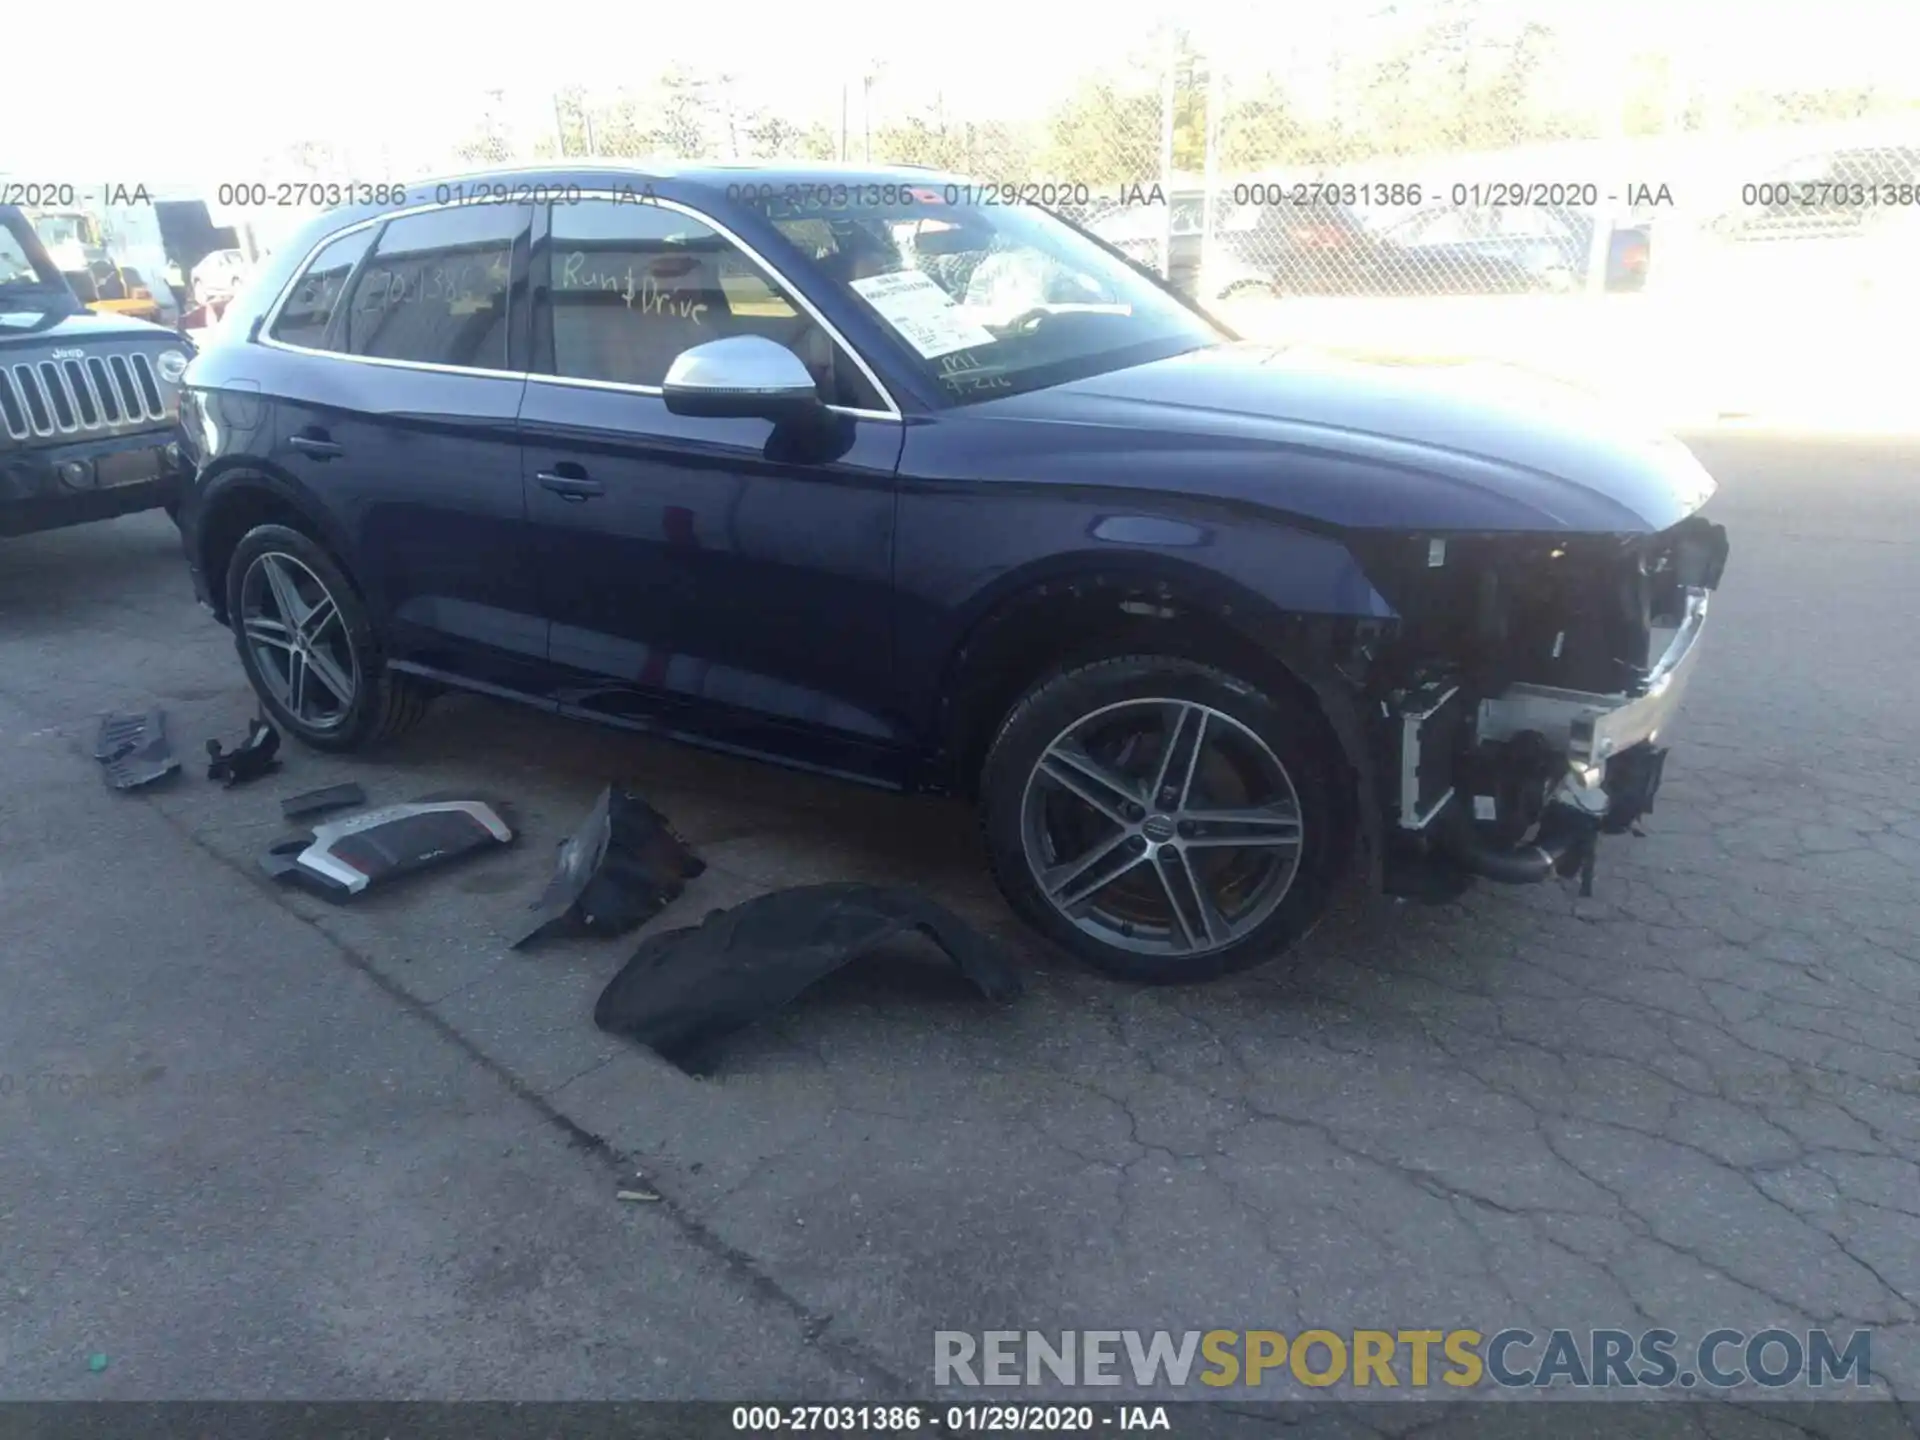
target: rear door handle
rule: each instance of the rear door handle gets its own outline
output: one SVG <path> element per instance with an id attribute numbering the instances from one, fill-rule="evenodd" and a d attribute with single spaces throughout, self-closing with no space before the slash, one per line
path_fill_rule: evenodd
<path id="1" fill-rule="evenodd" d="M 344 447 L 337 443 L 321 437 L 309 435 L 295 435 L 290 437 L 288 442 L 291 448 L 319 459 L 335 458 L 344 455 Z"/>
<path id="2" fill-rule="evenodd" d="M 535 477 L 542 487 L 570 502 L 578 503 L 606 493 L 603 483 L 578 475 L 567 475 L 550 472 L 538 472 Z"/>

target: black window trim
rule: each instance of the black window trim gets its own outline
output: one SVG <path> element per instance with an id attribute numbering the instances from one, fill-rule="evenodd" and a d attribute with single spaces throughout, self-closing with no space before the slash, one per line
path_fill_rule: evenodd
<path id="1" fill-rule="evenodd" d="M 876 409 L 836 405 L 826 406 L 830 411 L 859 418 L 901 423 L 903 417 L 897 402 L 876 371 L 808 297 L 762 255 L 722 222 L 693 206 L 663 198 L 649 197 L 643 204 L 676 212 L 708 226 L 750 260 L 786 299 L 797 306 L 819 326 L 831 342 L 852 361 L 888 408 Z M 531 370 L 525 376 L 532 383 L 661 396 L 662 386 L 595 380 Z M 631 191 L 624 193 L 610 189 L 582 189 L 578 201 L 603 200 L 633 205 Z M 550 316 L 551 305 L 533 301 L 536 325 L 540 323 L 539 312 L 544 308 Z M 538 230 L 543 241 L 551 238 L 550 220 Z M 536 275 L 530 290 L 544 294 L 545 286 Z M 544 207 L 549 215 L 554 201 Z M 566 203 L 576 203 L 571 195 Z"/>
<path id="2" fill-rule="evenodd" d="M 256 343 L 288 352 L 349 362 L 439 373 L 527 380 L 530 373 L 524 369 L 479 367 L 356 355 L 338 350 L 316 349 L 272 338 L 271 331 L 292 294 L 322 250 L 363 229 L 386 226 L 392 221 L 432 212 L 473 208 L 473 201 L 425 204 L 376 215 L 325 234 L 305 253 L 260 323 Z M 334 314 L 330 316 L 325 338 L 331 338 L 367 264 L 374 256 L 382 235 L 376 235 L 351 271 Z M 540 207 L 530 202 L 513 206 L 525 210 L 525 223 L 514 241 L 510 269 L 521 267 Z M 509 359 L 513 357 L 515 285 L 509 280 Z M 520 300 L 522 306 L 530 304 L 530 297 Z"/>

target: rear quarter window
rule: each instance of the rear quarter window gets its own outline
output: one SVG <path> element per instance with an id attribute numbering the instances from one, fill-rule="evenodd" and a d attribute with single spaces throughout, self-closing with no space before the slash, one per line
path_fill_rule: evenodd
<path id="1" fill-rule="evenodd" d="M 310 349 L 327 349 L 330 325 L 355 266 L 373 242 L 378 226 L 370 226 L 334 240 L 320 250 L 295 282 L 267 334 L 273 340 Z"/>

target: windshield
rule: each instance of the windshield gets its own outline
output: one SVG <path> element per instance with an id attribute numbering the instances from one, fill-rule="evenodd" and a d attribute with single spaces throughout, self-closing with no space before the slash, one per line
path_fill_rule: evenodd
<path id="1" fill-rule="evenodd" d="M 95 238 L 84 218 L 76 215 L 59 213 L 42 213 L 36 220 L 36 229 L 48 246 L 76 243 L 84 246 L 95 244 Z"/>
<path id="2" fill-rule="evenodd" d="M 1222 333 L 1115 256 L 1043 210 L 1027 206 L 966 203 L 968 186 L 936 184 L 824 187 L 817 204 L 762 201 L 777 229 L 831 279 L 849 290 L 902 340 L 950 404 L 961 404 L 1081 378 L 1219 343 Z M 850 207 L 837 201 L 871 191 L 899 203 Z"/>
<path id="3" fill-rule="evenodd" d="M 0 213 L 0 291 L 63 289 L 65 284 L 58 272 L 51 266 L 24 220 L 12 214 Z"/>

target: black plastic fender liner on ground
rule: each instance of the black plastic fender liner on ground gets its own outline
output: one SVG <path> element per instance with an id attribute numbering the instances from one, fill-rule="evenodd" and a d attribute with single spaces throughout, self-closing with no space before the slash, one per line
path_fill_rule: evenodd
<path id="1" fill-rule="evenodd" d="M 144 712 L 107 714 L 103 716 L 94 751 L 95 758 L 103 765 L 108 783 L 112 788 L 126 790 L 149 784 L 177 771 L 180 763 L 172 751 L 167 732 L 165 711 L 157 706 Z"/>
<path id="2" fill-rule="evenodd" d="M 518 949 L 544 937 L 565 933 L 607 937 L 627 933 L 654 917 L 683 892 L 686 882 L 704 873 L 707 864 L 689 848 L 667 819 L 632 791 L 611 786 L 603 790 L 582 826 L 561 845 L 554 875 L 531 908 L 539 914 L 535 926 L 513 944 Z"/>
<path id="3" fill-rule="evenodd" d="M 916 890 L 834 882 L 773 892 L 735 907 L 711 912 L 702 924 L 648 936 L 598 998 L 593 1017 L 598 1028 L 637 1040 L 682 1069 L 692 1069 L 722 1038 L 769 1015 L 859 955 L 896 936 L 917 931 L 933 941 L 990 1001 L 1007 1002 L 1021 994 L 1022 982 L 997 945 L 945 907 Z"/>

